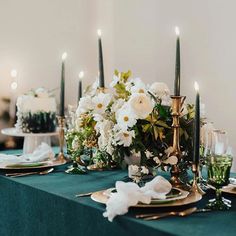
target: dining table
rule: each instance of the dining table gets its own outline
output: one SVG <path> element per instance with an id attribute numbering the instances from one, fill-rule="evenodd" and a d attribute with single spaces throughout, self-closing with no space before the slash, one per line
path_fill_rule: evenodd
<path id="1" fill-rule="evenodd" d="M 55 168 L 53 172 L 46 175 L 32 175 L 14 178 L 5 176 L 6 171 L 2 170 L 0 176 L 0 236 L 9 236 L 20 235 L 25 236 L 48 235 L 52 236 L 83 235 L 87 236 L 91 235 L 104 236 L 102 235 L 123 236 L 153 236 L 165 235 L 168 236 L 176 235 L 191 236 L 217 235 L 224 236 L 236 235 L 236 195 L 223 193 L 223 196 L 232 201 L 232 206 L 230 210 L 226 211 L 214 211 L 194 213 L 185 217 L 172 216 L 157 220 L 147 221 L 134 217 L 138 214 L 144 214 L 152 212 L 159 212 L 175 210 L 171 208 L 131 208 L 127 214 L 117 217 L 111 222 L 102 216 L 106 206 L 100 203 L 93 201 L 90 196 L 76 197 L 76 194 L 88 193 L 110 188 L 115 186 L 116 181 L 127 181 L 127 170 L 88 171 L 87 174 L 76 175 L 64 173 L 70 164 L 66 164 Z M 199 202 L 186 206 L 180 206 L 177 210 L 186 209 L 195 205 L 199 210 L 205 207 L 209 199 L 214 197 L 214 190 L 210 189 Z M 10 150 L 3 153 L 18 154 L 23 150 Z M 160 174 L 168 178 L 168 173 L 160 172 Z M 236 176 L 236 174 L 231 173 L 231 176 Z"/>

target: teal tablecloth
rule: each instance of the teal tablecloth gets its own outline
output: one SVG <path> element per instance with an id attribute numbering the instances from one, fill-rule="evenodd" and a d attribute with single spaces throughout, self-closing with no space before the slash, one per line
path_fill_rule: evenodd
<path id="1" fill-rule="evenodd" d="M 236 235 L 236 197 L 231 195 L 225 194 L 228 198 L 232 200 L 233 208 L 229 211 L 221 212 L 197 213 L 184 218 L 172 217 L 166 218 L 156 221 L 145 221 L 133 218 L 134 214 L 142 212 L 159 211 L 158 209 L 132 209 L 126 216 L 119 216 L 111 223 L 101 215 L 105 209 L 104 205 L 94 202 L 88 197 L 75 198 L 75 194 L 93 191 L 108 188 L 114 186 L 115 181 L 124 179 L 127 173 L 124 171 L 115 171 L 91 172 L 87 175 L 69 175 L 59 171 L 63 168 L 59 168 L 57 172 L 44 176 L 30 176 L 18 178 L 12 178 L 6 177 L 2 174 L 0 177 L 0 236 L 21 235 L 19 236 L 54 235 L 100 235 L 120 235 L 124 236 L 129 235 L 141 235 L 145 236 L 158 235 L 209 235 L 225 235 Z M 213 195 L 209 193 L 196 205 L 203 208 L 206 202 Z"/>

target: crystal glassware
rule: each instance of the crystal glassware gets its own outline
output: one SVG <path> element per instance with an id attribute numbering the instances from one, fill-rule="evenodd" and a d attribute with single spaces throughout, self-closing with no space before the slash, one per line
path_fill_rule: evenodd
<path id="1" fill-rule="evenodd" d="M 76 112 L 77 106 L 73 105 L 70 105 L 69 103 L 68 108 L 68 113 L 67 126 L 69 130 L 71 130 L 75 128 L 76 116 Z"/>
<path id="2" fill-rule="evenodd" d="M 231 201 L 226 199 L 222 197 L 221 190 L 222 187 L 228 185 L 229 181 L 230 174 L 230 170 L 232 165 L 232 155 L 229 151 L 227 135 L 224 131 L 218 130 L 213 131 L 212 139 L 211 152 L 207 155 L 206 159 L 206 163 L 208 171 L 208 183 L 215 188 L 216 195 L 215 199 L 211 199 L 207 205 L 207 208 L 214 210 L 228 210 L 231 206 Z"/>
<path id="3" fill-rule="evenodd" d="M 207 179 L 204 178 L 202 174 L 203 167 L 206 165 L 206 161 L 207 157 L 211 153 L 212 139 L 214 128 L 213 122 L 209 121 L 205 118 L 201 120 L 202 124 L 203 124 L 201 128 L 201 139 L 200 154 L 199 173 L 198 182 L 200 185 L 201 189 L 205 191 L 209 189 L 209 187 L 207 184 Z"/>

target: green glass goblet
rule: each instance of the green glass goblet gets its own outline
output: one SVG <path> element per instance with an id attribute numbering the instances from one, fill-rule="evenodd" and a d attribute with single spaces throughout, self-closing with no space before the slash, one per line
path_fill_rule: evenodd
<path id="1" fill-rule="evenodd" d="M 230 170 L 232 165 L 232 156 L 228 155 L 212 155 L 207 157 L 207 161 L 206 162 L 208 169 L 208 183 L 211 185 L 215 187 L 216 196 L 215 199 L 211 199 L 207 205 L 207 208 L 214 210 L 226 210 L 230 209 L 231 205 L 231 201 L 226 199 L 222 197 L 221 188 L 224 186 L 228 185 L 229 183 Z"/>

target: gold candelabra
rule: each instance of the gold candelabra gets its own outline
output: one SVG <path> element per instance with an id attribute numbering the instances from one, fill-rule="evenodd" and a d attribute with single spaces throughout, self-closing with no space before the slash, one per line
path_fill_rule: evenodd
<path id="1" fill-rule="evenodd" d="M 57 119 L 58 119 L 59 133 L 59 140 L 60 150 L 58 156 L 58 160 L 62 162 L 65 162 L 66 160 L 65 155 L 63 150 L 65 137 L 64 138 L 65 134 L 65 117 L 63 116 L 58 116 Z"/>
<path id="2" fill-rule="evenodd" d="M 172 124 L 173 134 L 173 150 L 172 155 L 176 156 L 178 158 L 178 162 L 181 160 L 182 156 L 182 154 L 180 148 L 180 121 L 179 123 L 181 112 L 182 106 L 184 102 L 185 98 L 185 96 L 171 96 L 172 102 L 172 114 L 173 120 Z M 177 164 L 172 166 L 171 171 L 171 178 L 170 180 L 173 186 L 176 187 L 186 187 L 180 179 L 179 177 L 180 175 L 180 170 L 177 162 Z"/>

